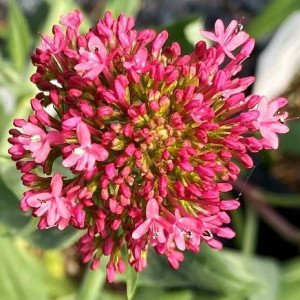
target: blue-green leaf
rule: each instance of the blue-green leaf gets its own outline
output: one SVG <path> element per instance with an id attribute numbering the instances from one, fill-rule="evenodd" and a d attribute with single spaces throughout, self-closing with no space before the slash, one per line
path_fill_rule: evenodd
<path id="1" fill-rule="evenodd" d="M 224 295 L 229 295 L 233 294 L 239 296 L 241 300 L 243 297 L 249 295 L 255 291 L 259 290 L 261 286 L 260 282 L 256 279 L 253 273 L 247 267 L 244 263 L 242 257 L 237 253 L 234 255 L 227 255 L 227 251 L 220 251 L 213 250 L 203 245 L 200 254 L 190 253 L 185 253 L 185 259 L 178 270 L 173 270 L 167 263 L 165 258 L 157 255 L 152 252 L 149 253 L 149 262 L 147 268 L 140 274 L 139 281 L 139 286 L 147 286 L 169 288 L 184 288 L 189 287 L 203 291 L 208 291 Z"/>

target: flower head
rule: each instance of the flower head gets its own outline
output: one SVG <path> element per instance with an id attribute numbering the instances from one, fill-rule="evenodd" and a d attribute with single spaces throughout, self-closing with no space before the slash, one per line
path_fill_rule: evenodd
<path id="1" fill-rule="evenodd" d="M 85 263 L 91 261 L 91 269 L 98 268 L 102 254 L 110 257 L 107 267 L 107 280 L 113 281 L 117 272 L 124 272 L 125 266 L 121 250 L 126 243 L 129 264 L 139 272 L 146 268 L 148 246 L 152 246 L 158 254 L 164 254 L 173 268 L 177 268 L 184 257 L 183 250 L 199 251 L 201 242 L 217 249 L 223 248 L 219 238 L 234 238 L 234 232 L 228 226 L 230 219 L 226 211 L 237 209 L 240 202 L 232 199 L 222 200 L 222 194 L 232 190 L 231 182 L 237 179 L 241 164 L 250 169 L 253 163 L 249 153 L 278 147 L 277 133 L 285 133 L 289 129 L 283 124 L 288 114 L 277 114 L 278 109 L 286 105 L 286 99 L 280 98 L 268 102 L 264 97 L 255 95 L 245 96 L 245 91 L 254 81 L 254 77 L 240 78 L 236 76 L 242 67 L 241 63 L 250 55 L 255 42 L 244 32 L 236 21 L 232 21 L 226 29 L 221 19 L 216 22 L 215 33 L 204 32 L 205 36 L 215 41 L 216 45 L 208 48 L 203 41 L 198 42 L 193 52 L 187 55 L 181 55 L 180 45 L 175 43 L 165 46 L 168 36 L 167 30 L 157 34 L 150 30 L 134 30 L 134 19 L 121 14 L 115 21 L 109 11 L 87 34 L 80 34 L 81 12 L 75 11 L 60 19 L 61 26 L 55 25 L 53 29 L 54 38 L 43 36 L 42 46 L 32 56 L 32 60 L 37 69 L 31 78 L 41 92 L 32 101 L 33 114 L 26 120 L 15 120 L 16 129 L 11 130 L 10 153 L 23 173 L 22 180 L 29 188 L 20 204 L 23 210 L 31 210 L 34 217 L 40 218 L 39 228 L 44 228 L 57 226 L 60 230 L 70 225 L 86 232 L 79 240 L 79 250 Z M 54 169 L 57 162 L 69 170 L 70 177 L 64 177 Z M 56 116 L 49 115 L 46 109 L 49 105 L 55 108 Z"/>

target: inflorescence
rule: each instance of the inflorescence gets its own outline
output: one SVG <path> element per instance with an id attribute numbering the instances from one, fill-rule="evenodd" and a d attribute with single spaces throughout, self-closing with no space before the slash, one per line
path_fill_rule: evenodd
<path id="1" fill-rule="evenodd" d="M 248 153 L 279 147 L 277 133 L 286 133 L 289 129 L 284 123 L 288 113 L 279 114 L 277 110 L 287 105 L 287 99 L 279 98 L 269 101 L 264 97 L 256 95 L 245 96 L 245 91 L 254 81 L 253 77 L 240 78 L 236 76 L 242 68 L 242 63 L 254 49 L 254 40 L 245 33 L 237 21 L 232 21 L 226 29 L 221 20 L 216 20 L 215 33 L 203 32 L 204 36 L 216 43 L 209 48 L 203 40 L 196 44 L 193 52 L 182 56 L 180 46 L 177 42 L 164 46 L 168 36 L 167 30 L 157 34 L 152 30 L 134 30 L 134 18 L 121 15 L 115 21 L 109 11 L 88 33 L 82 35 L 79 29 L 83 16 L 77 10 L 60 19 L 60 25 L 53 26 L 53 38 L 42 34 L 42 44 L 32 56 L 32 61 L 37 70 L 30 79 L 40 91 L 31 102 L 34 113 L 26 120 L 16 118 L 9 142 L 13 145 L 9 151 L 19 170 L 23 173 L 22 181 L 28 188 L 21 202 L 21 208 L 39 219 L 38 228 L 43 229 L 57 226 L 61 230 L 69 226 L 86 231 L 79 241 L 79 250 L 84 262 L 91 262 L 91 269 L 98 268 L 102 254 L 110 257 L 107 266 L 107 280 L 113 281 L 117 272 L 124 272 L 125 266 L 122 247 L 126 248 L 129 263 L 138 273 L 146 267 L 148 246 L 152 246 L 157 253 L 165 255 L 173 268 L 177 268 L 184 258 L 183 251 L 187 249 L 198 253 L 201 242 L 218 249 L 223 248 L 219 238 L 233 238 L 236 233 L 227 225 L 231 222 L 227 211 L 238 209 L 239 201 L 235 199 L 223 200 L 221 196 L 232 189 L 231 183 L 237 179 L 241 164 L 250 169 L 254 163 Z M 67 176 L 55 171 L 58 164 L 70 172 Z"/>

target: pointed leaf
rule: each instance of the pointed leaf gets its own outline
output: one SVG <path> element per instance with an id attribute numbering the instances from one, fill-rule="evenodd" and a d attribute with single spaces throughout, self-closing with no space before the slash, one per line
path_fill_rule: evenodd
<path id="1" fill-rule="evenodd" d="M 126 283 L 127 299 L 130 300 L 132 299 L 135 293 L 138 281 L 138 274 L 127 262 L 126 277 Z"/>
<path id="2" fill-rule="evenodd" d="M 8 15 L 8 20 L 9 24 L 8 29 L 9 34 L 7 38 L 8 51 L 10 55 L 16 69 L 20 71 L 22 70 L 26 63 L 29 59 L 29 53 L 32 46 L 32 38 L 27 21 L 22 12 L 19 5 L 17 4 L 16 0 L 10 0 L 9 10 Z"/>

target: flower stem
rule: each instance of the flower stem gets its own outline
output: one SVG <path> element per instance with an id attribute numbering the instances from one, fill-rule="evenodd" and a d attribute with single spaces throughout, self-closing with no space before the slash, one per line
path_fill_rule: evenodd
<path id="1" fill-rule="evenodd" d="M 248 202 L 247 204 L 246 202 L 246 220 L 244 230 L 244 235 L 242 247 L 243 252 L 246 258 L 252 255 L 255 251 L 257 238 L 258 226 L 258 220 L 256 211 L 252 204 Z"/>
<path id="2" fill-rule="evenodd" d="M 103 269 L 101 267 L 96 270 L 93 271 L 88 267 L 85 272 L 84 278 L 79 290 L 77 294 L 75 299 L 78 300 L 92 300 L 99 299 L 99 294 L 101 291 L 105 282 L 105 273 Z"/>
<path id="3" fill-rule="evenodd" d="M 267 205 L 267 201 L 264 199 L 264 195 L 254 186 L 248 183 L 243 190 L 243 194 L 248 201 L 248 206 L 252 204 L 252 210 L 254 206 L 259 215 L 264 221 L 266 223 L 276 232 L 284 239 L 298 246 L 299 246 L 300 242 L 300 229 L 291 223 L 271 207 Z M 240 188 L 244 185 L 238 180 L 235 184 L 235 187 Z"/>

